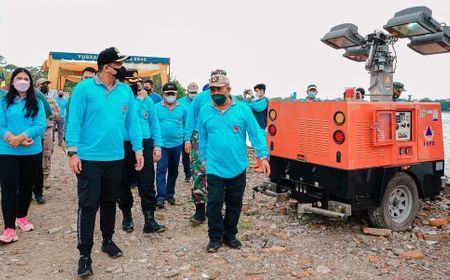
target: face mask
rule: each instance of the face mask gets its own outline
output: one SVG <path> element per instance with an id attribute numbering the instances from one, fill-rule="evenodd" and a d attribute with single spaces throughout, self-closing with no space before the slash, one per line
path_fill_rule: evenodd
<path id="1" fill-rule="evenodd" d="M 47 94 L 49 90 L 49 89 L 47 85 L 43 85 L 40 90 L 42 93 Z"/>
<path id="2" fill-rule="evenodd" d="M 126 74 L 126 68 L 122 66 L 123 67 L 118 68 L 114 68 L 112 69 L 116 70 L 116 74 L 113 75 L 116 79 L 121 80 L 123 80 L 125 78 Z"/>
<path id="3" fill-rule="evenodd" d="M 132 85 L 130 85 L 130 87 L 132 91 L 135 96 L 138 94 L 138 85 L 136 84 Z"/>
<path id="4" fill-rule="evenodd" d="M 317 92 L 310 92 L 312 91 L 308 92 L 307 94 L 309 98 L 314 98 L 312 99 L 316 98 Z"/>
<path id="5" fill-rule="evenodd" d="M 169 96 L 165 96 L 165 101 L 170 104 L 173 104 L 176 100 L 176 96 L 174 95 L 167 95 Z"/>
<path id="6" fill-rule="evenodd" d="M 189 95 L 188 93 L 189 98 L 192 100 L 195 98 L 196 94 L 194 94 L 190 93 Z"/>
<path id="7" fill-rule="evenodd" d="M 30 81 L 20 80 L 13 83 L 14 87 L 18 92 L 25 92 L 29 89 L 30 85 Z"/>
<path id="8" fill-rule="evenodd" d="M 212 99 L 215 104 L 219 106 L 223 105 L 225 102 L 227 97 L 226 95 L 218 94 L 214 94 L 213 96 L 212 94 Z"/>
<path id="9" fill-rule="evenodd" d="M 58 97 L 61 98 L 63 97 L 63 94 L 58 94 Z"/>

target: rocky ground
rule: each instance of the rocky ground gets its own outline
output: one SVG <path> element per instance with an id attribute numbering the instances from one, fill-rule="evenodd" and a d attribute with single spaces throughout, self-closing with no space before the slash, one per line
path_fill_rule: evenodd
<path id="1" fill-rule="evenodd" d="M 177 187 L 178 204 L 157 212 L 157 219 L 168 227 L 168 232 L 147 237 L 142 236 L 143 219 L 138 204 L 133 210 L 136 230 L 126 235 L 120 228 L 121 217 L 118 211 L 115 241 L 124 251 L 124 257 L 113 260 L 100 251 L 101 238 L 97 224 L 93 257 L 94 279 L 293 279 L 450 279 L 450 226 L 445 218 L 450 216 L 450 189 L 446 189 L 444 195 L 433 201 L 421 202 L 421 207 L 412 230 L 402 233 L 395 233 L 385 236 L 374 236 L 363 233 L 363 228 L 368 226 L 367 217 L 361 216 L 351 218 L 349 222 L 343 222 L 317 216 L 308 215 L 298 218 L 292 202 L 277 203 L 274 198 L 258 194 L 252 197 L 252 187 L 265 179 L 251 170 L 248 174 L 248 186 L 239 228 L 239 235 L 244 245 L 241 250 L 233 250 L 225 247 L 215 254 L 208 254 L 203 250 L 207 242 L 207 225 L 192 228 L 188 219 L 193 213 L 193 206 L 190 202 L 190 186 L 182 180 L 184 176 L 180 175 Z M 69 172 L 64 154 L 59 148 L 54 155 L 52 175 L 50 180 L 51 188 L 46 191 L 47 203 L 43 205 L 32 204 L 29 217 L 37 229 L 29 233 L 19 232 L 19 241 L 13 244 L 0 247 L 0 279 L 76 279 L 76 267 L 78 256 L 76 245 L 76 210 L 77 206 L 75 177 Z M 136 190 L 134 190 L 135 199 L 139 202 Z"/>

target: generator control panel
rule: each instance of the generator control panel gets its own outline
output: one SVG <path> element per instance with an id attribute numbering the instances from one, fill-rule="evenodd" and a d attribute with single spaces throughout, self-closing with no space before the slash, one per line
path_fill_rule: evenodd
<path id="1" fill-rule="evenodd" d="M 411 141 L 411 132 L 412 126 L 411 119 L 412 121 L 411 115 L 411 111 L 406 111 L 402 112 L 397 110 L 396 115 L 396 140 L 399 141 Z"/>

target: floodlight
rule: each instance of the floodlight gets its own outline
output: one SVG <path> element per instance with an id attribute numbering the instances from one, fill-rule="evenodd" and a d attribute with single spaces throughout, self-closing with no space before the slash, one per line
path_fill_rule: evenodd
<path id="1" fill-rule="evenodd" d="M 353 47 L 361 44 L 364 39 L 358 32 L 358 28 L 355 24 L 347 23 L 345 24 L 341 24 L 334 27 L 329 32 L 325 34 L 321 41 L 330 46 L 336 49 Z"/>
<path id="2" fill-rule="evenodd" d="M 450 52 L 450 27 L 445 26 L 447 27 L 443 27 L 443 31 L 435 34 L 430 34 L 421 36 L 413 37 L 412 36 L 411 41 L 407 46 L 415 51 L 423 55 L 437 54 L 440 53 Z"/>
<path id="3" fill-rule="evenodd" d="M 427 34 L 439 32 L 441 29 L 441 25 L 431 17 L 432 12 L 429 8 L 422 6 L 413 7 L 402 10 L 394 14 L 394 17 L 390 19 L 384 27 L 386 30 L 396 37 L 402 38 Z"/>
<path id="4" fill-rule="evenodd" d="M 347 48 L 345 54 L 344 52 L 343 56 L 351 60 L 359 62 L 362 62 L 367 60 L 369 56 L 369 48 L 359 47 L 361 46 L 357 46 L 355 47 Z"/>

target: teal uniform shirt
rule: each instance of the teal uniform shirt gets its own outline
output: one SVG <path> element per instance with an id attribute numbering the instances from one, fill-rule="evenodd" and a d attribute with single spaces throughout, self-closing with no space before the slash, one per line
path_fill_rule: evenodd
<path id="1" fill-rule="evenodd" d="M 266 140 L 261 132 L 261 130 L 249 107 L 242 102 L 237 102 L 233 99 L 232 103 L 228 109 L 224 111 L 220 111 L 212 102 L 208 105 L 203 106 L 199 115 L 199 145 L 200 159 L 206 163 L 206 174 L 212 174 L 224 178 L 233 178 L 239 175 L 248 167 L 246 140 L 247 133 L 254 148 L 255 148 L 257 157 L 260 158 L 269 156 Z"/>
<path id="2" fill-rule="evenodd" d="M 60 116 L 63 120 L 65 118 L 66 112 L 68 101 L 68 99 L 64 98 L 55 97 L 55 101 L 56 101 L 59 107 L 60 111 Z"/>
<path id="3" fill-rule="evenodd" d="M 157 116 L 155 106 L 152 99 L 148 96 L 143 99 L 139 96 L 135 98 L 135 108 L 137 111 L 140 126 L 143 139 L 149 139 L 149 138 L 153 139 L 155 147 L 161 147 L 162 143 L 161 136 L 161 131 L 158 117 Z M 125 140 L 130 141 L 130 136 L 126 132 Z"/>
<path id="4" fill-rule="evenodd" d="M 198 119 L 200 110 L 204 105 L 209 104 L 212 102 L 210 91 L 209 89 L 208 89 L 197 94 L 193 101 L 191 103 L 189 108 L 188 109 L 188 113 L 185 132 L 184 141 L 190 141 L 192 136 L 193 132 L 199 130 L 198 123 Z"/>
<path id="5" fill-rule="evenodd" d="M 79 158 L 83 160 L 100 161 L 109 161 L 120 160 L 124 158 L 124 151 L 123 144 L 125 136 L 124 128 L 126 129 L 131 139 L 133 150 L 137 152 L 142 152 L 142 135 L 135 106 L 134 96 L 130 87 L 123 83 L 116 81 L 112 89 L 108 91 L 105 85 L 101 82 L 98 77 L 81 81 L 72 93 L 69 111 L 70 117 L 68 120 L 66 138 L 67 144 L 69 151 L 77 151 Z"/>
<path id="6" fill-rule="evenodd" d="M 43 104 L 46 118 L 48 118 L 52 113 L 51 107 L 50 106 L 47 100 L 42 92 L 36 88 L 34 88 L 36 96 Z M 0 98 L 6 95 L 6 92 L 1 89 L 0 90 Z"/>
<path id="7" fill-rule="evenodd" d="M 38 113 L 33 117 L 25 117 L 26 113 L 25 102 L 26 104 L 26 99 L 19 99 L 17 96 L 13 103 L 8 108 L 5 97 L 0 99 L 0 134 L 2 138 L 0 141 L 0 155 L 34 155 L 42 152 L 42 136 L 44 133 L 46 126 L 46 118 L 43 104 L 39 99 L 37 100 L 38 106 Z M 33 138 L 33 144 L 28 147 L 20 146 L 16 148 L 11 147 L 6 141 L 6 138 L 11 134 L 17 136 L 23 133 L 26 138 Z"/>
<path id="8" fill-rule="evenodd" d="M 161 130 L 162 142 L 162 147 L 167 148 L 172 148 L 183 144 L 184 129 L 186 121 L 187 113 L 187 109 L 182 105 L 177 102 L 174 108 L 170 109 L 165 105 L 164 101 L 163 101 L 155 105 L 156 109 L 156 113 L 159 119 L 160 126 Z"/>

